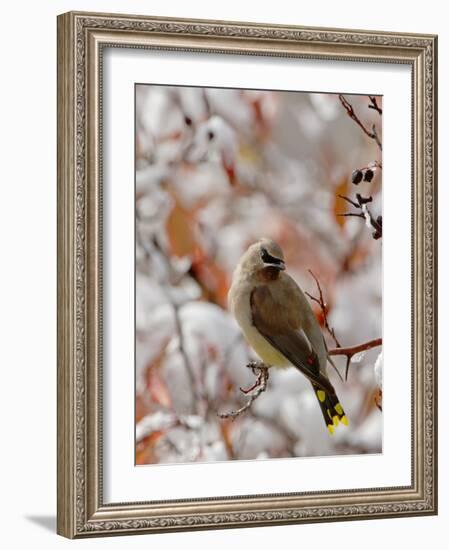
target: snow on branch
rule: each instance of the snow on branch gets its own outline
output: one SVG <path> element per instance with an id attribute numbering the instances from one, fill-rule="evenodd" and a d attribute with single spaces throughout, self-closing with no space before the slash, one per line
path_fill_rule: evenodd
<path id="1" fill-rule="evenodd" d="M 354 207 L 360 211 L 356 212 L 339 213 L 338 215 L 344 217 L 358 217 L 364 219 L 367 227 L 371 227 L 375 230 L 372 235 L 375 240 L 382 238 L 382 216 L 378 216 L 375 218 L 367 205 L 373 201 L 372 196 L 364 197 L 357 192 L 355 201 L 346 196 L 338 195 L 341 199 L 343 199 Z"/>

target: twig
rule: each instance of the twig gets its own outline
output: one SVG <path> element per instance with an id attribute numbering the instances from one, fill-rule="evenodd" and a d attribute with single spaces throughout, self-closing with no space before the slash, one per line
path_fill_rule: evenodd
<path id="1" fill-rule="evenodd" d="M 180 319 L 179 314 L 179 307 L 174 300 L 169 300 L 172 307 L 174 313 L 175 325 L 179 343 L 178 349 L 183 359 L 184 364 L 189 380 L 192 392 L 193 398 L 193 408 L 195 413 L 198 413 L 198 408 L 199 394 L 197 390 L 195 377 L 193 368 L 187 353 L 186 352 L 184 344 L 184 337 Z M 167 297 L 170 298 L 167 292 Z"/>
<path id="2" fill-rule="evenodd" d="M 315 302 L 320 306 L 322 313 L 324 321 L 325 327 L 333 339 L 337 347 L 341 348 L 341 345 L 335 334 L 335 329 L 331 328 L 328 322 L 327 315 L 328 307 L 324 300 L 323 294 L 319 280 L 309 268 L 309 272 L 315 280 L 318 290 L 319 294 L 319 298 L 315 297 L 306 291 L 305 293 L 311 300 Z M 340 373 L 337 368 L 332 361 L 329 360 L 329 362 L 341 380 L 344 381 Z"/>
<path id="3" fill-rule="evenodd" d="M 378 160 L 372 160 L 367 166 L 363 166 L 357 169 L 361 171 L 370 170 L 368 169 L 372 170 L 378 168 L 382 169 L 382 162 Z"/>
<path id="4" fill-rule="evenodd" d="M 337 195 L 339 197 L 358 209 L 361 209 L 362 212 L 353 213 L 353 212 L 338 214 L 338 216 L 345 217 L 358 217 L 363 219 L 372 226 L 375 231 L 372 235 L 375 240 L 382 238 L 382 218 L 383 217 L 379 216 L 375 219 L 367 205 L 369 203 L 373 201 L 372 197 L 363 197 L 358 193 L 356 194 L 357 202 L 354 201 L 348 197 L 343 195 Z"/>
<path id="5" fill-rule="evenodd" d="M 369 98 L 372 103 L 367 107 L 377 111 L 381 116 L 383 112 L 382 109 L 383 108 L 380 108 L 377 102 L 377 100 L 375 96 L 371 96 L 370 94 Z"/>
<path id="6" fill-rule="evenodd" d="M 241 391 L 246 394 L 254 390 L 249 399 L 243 406 L 236 410 L 225 413 L 217 413 L 218 416 L 223 419 L 231 418 L 233 420 L 250 408 L 253 402 L 266 390 L 269 377 L 269 368 L 265 363 L 253 361 L 253 362 L 248 363 L 247 367 L 250 368 L 257 379 L 254 385 L 246 390 L 240 388 Z"/>
<path id="7" fill-rule="evenodd" d="M 264 371 L 260 369 L 259 370 L 256 380 L 253 385 L 252 384 L 249 388 L 243 389 L 245 388 L 239 387 L 239 388 L 242 393 L 246 395 L 250 394 L 253 391 L 261 386 L 263 382 Z M 255 375 L 255 371 L 253 366 L 252 369 Z"/>
<path id="8" fill-rule="evenodd" d="M 367 136 L 375 141 L 381 151 L 382 151 L 382 144 L 379 138 L 374 123 L 370 132 L 369 130 L 368 130 L 356 114 L 352 106 L 348 101 L 343 94 L 339 94 L 339 99 L 341 103 L 345 109 L 348 115 L 362 130 Z"/>
<path id="9" fill-rule="evenodd" d="M 344 213 L 342 214 L 338 214 L 338 216 L 345 217 L 356 217 L 360 218 L 365 219 L 364 215 L 361 213 Z"/>
<path id="10" fill-rule="evenodd" d="M 382 152 L 382 144 L 378 136 L 377 130 L 375 124 L 373 124 L 372 127 L 372 134 L 373 138 L 380 149 Z"/>
<path id="11" fill-rule="evenodd" d="M 356 194 L 357 203 L 345 196 L 339 195 L 342 199 L 344 199 L 349 202 L 357 208 L 362 208 L 363 210 L 363 206 L 372 202 L 373 200 L 374 199 L 370 196 L 368 197 L 364 197 L 359 193 Z"/>
<path id="12" fill-rule="evenodd" d="M 334 328 L 331 328 L 328 322 L 327 315 L 328 307 L 324 300 L 323 294 L 319 280 L 315 274 L 309 269 L 308 271 L 314 279 L 319 293 L 319 298 L 315 297 L 306 291 L 306 294 L 311 300 L 315 302 L 320 306 L 322 313 L 324 321 L 325 327 L 333 339 L 337 347 L 341 349 L 341 345 L 336 336 Z"/>
<path id="13" fill-rule="evenodd" d="M 374 347 L 382 346 L 382 338 L 377 338 L 372 340 L 371 340 L 364 343 L 349 347 L 339 347 L 329 350 L 329 355 L 341 355 L 352 356 L 362 351 L 368 350 Z"/>
<path id="14" fill-rule="evenodd" d="M 346 356 L 345 380 L 347 380 L 349 368 L 352 357 L 358 353 L 368 350 L 372 348 L 377 347 L 382 345 L 382 338 L 376 338 L 378 339 L 371 340 L 361 344 L 350 347 L 339 347 L 329 350 L 328 353 L 330 355 L 342 355 Z"/>

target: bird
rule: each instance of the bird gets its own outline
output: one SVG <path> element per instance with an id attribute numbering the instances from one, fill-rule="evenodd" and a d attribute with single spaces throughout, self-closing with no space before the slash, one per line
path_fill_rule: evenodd
<path id="1" fill-rule="evenodd" d="M 299 370 L 311 383 L 329 433 L 333 435 L 335 427 L 340 423 L 348 426 L 348 419 L 327 373 L 328 360 L 335 367 L 330 359 L 325 339 L 315 315 L 304 293 L 292 277 L 286 273 L 286 266 L 283 251 L 276 242 L 268 238 L 263 238 L 249 246 L 242 256 L 232 275 L 232 280 L 228 295 L 228 305 L 241 329 L 246 340 L 267 367 L 283 368 L 292 366 Z"/>

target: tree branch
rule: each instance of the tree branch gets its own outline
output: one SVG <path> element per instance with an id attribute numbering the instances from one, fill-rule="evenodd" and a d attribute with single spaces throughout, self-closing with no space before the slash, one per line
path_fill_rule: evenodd
<path id="1" fill-rule="evenodd" d="M 377 100 L 375 96 L 371 96 L 370 94 L 369 98 L 371 102 L 371 103 L 368 107 L 378 112 L 380 116 L 383 113 L 382 108 L 380 108 L 377 102 Z"/>
<path id="2" fill-rule="evenodd" d="M 343 94 L 339 94 L 339 99 L 341 103 L 345 109 L 348 115 L 362 130 L 367 136 L 375 141 L 381 151 L 382 151 L 382 144 L 378 136 L 374 123 L 371 131 L 368 130 L 356 114 L 352 106 L 348 101 Z"/>
<path id="3" fill-rule="evenodd" d="M 322 313 L 324 321 L 325 327 L 333 339 L 337 347 L 341 349 L 341 345 L 336 336 L 334 329 L 330 327 L 327 317 L 327 313 L 328 309 L 327 305 L 324 300 L 323 294 L 320 283 L 317 277 L 310 268 L 308 271 L 314 279 L 319 293 L 319 298 L 315 297 L 306 291 L 305 293 L 311 300 L 315 302 L 320 306 Z"/>
<path id="4" fill-rule="evenodd" d="M 185 349 L 184 340 L 184 336 L 179 315 L 179 307 L 174 300 L 170 300 L 174 316 L 176 332 L 178 337 L 178 348 L 184 364 L 191 388 L 193 397 L 193 408 L 195 413 L 198 413 L 198 401 L 200 397 L 197 388 L 194 370 L 189 357 Z M 166 297 L 170 298 L 168 292 Z"/>
<path id="5" fill-rule="evenodd" d="M 339 197 L 347 202 L 356 208 L 361 210 L 361 212 L 353 212 L 338 214 L 338 216 L 345 217 L 357 217 L 361 218 L 365 220 L 368 226 L 371 225 L 375 231 L 372 235 L 375 240 L 382 238 L 382 216 L 374 217 L 369 209 L 367 204 L 373 201 L 372 197 L 362 197 L 358 192 L 356 195 L 357 203 L 348 197 L 343 195 L 337 195 Z"/>
<path id="6" fill-rule="evenodd" d="M 372 348 L 377 347 L 382 345 L 382 338 L 378 338 L 361 344 L 350 347 L 339 347 L 332 349 L 328 351 L 329 355 L 335 356 L 336 355 L 342 355 L 346 356 L 345 380 L 347 380 L 349 368 L 350 363 L 353 356 L 363 351 L 366 351 Z"/>
<path id="7" fill-rule="evenodd" d="M 339 347 L 329 350 L 329 355 L 341 355 L 352 356 L 363 351 L 369 350 L 374 347 L 382 346 L 382 338 L 377 338 L 372 340 L 371 340 L 361 344 L 349 347 Z"/>
<path id="8" fill-rule="evenodd" d="M 266 390 L 269 377 L 269 367 L 265 363 L 253 361 L 247 364 L 247 367 L 251 369 L 253 373 L 257 378 L 255 383 L 250 388 L 246 389 L 240 388 L 240 391 L 246 395 L 250 393 L 250 397 L 246 403 L 237 410 L 224 413 L 217 413 L 218 416 L 223 419 L 231 418 L 233 420 L 250 408 L 255 400 Z"/>

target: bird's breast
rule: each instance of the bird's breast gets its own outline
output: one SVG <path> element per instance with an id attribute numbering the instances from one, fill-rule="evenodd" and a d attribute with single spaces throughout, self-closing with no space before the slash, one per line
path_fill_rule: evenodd
<path id="1" fill-rule="evenodd" d="M 269 365 L 279 367 L 286 367 L 290 365 L 289 361 L 265 339 L 253 324 L 250 302 L 252 288 L 248 289 L 243 288 L 234 292 L 230 301 L 230 307 L 243 333 L 246 340 L 262 361 Z"/>

